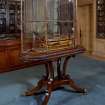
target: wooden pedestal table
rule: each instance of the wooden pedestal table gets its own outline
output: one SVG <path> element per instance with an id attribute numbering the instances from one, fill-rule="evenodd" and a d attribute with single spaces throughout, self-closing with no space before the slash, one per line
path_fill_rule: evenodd
<path id="1" fill-rule="evenodd" d="M 30 90 L 25 93 L 26 96 L 36 95 L 34 94 L 37 93 L 44 87 L 46 87 L 45 93 L 45 97 L 43 103 L 42 101 L 42 105 L 47 105 L 49 99 L 53 90 L 55 90 L 55 89 L 65 85 L 67 85 L 74 89 L 77 92 L 82 93 L 86 93 L 86 89 L 82 88 L 81 88 L 78 86 L 76 84 L 71 78 L 70 75 L 66 74 L 66 69 L 68 61 L 71 57 L 73 57 L 78 54 L 81 53 L 85 52 L 84 51 L 84 49 L 80 47 L 76 47 L 78 48 L 69 49 L 69 48 L 65 50 L 55 51 L 57 52 L 51 52 L 46 55 L 43 55 L 39 57 L 31 58 L 31 57 L 27 59 L 30 60 L 34 60 L 35 62 L 39 62 L 39 64 L 45 64 L 46 70 L 46 75 L 40 80 L 39 81 L 36 87 L 34 87 Z M 54 74 L 55 70 L 54 69 L 53 62 L 56 62 L 57 68 L 57 75 L 55 78 Z M 62 69 L 61 66 L 61 61 L 62 57 L 65 58 L 63 64 Z"/>

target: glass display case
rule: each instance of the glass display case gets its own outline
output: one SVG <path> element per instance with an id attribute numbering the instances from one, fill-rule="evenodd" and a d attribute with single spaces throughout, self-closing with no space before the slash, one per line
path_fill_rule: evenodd
<path id="1" fill-rule="evenodd" d="M 42 103 L 39 104 L 43 105 L 47 105 L 48 102 L 50 98 L 52 91 L 57 89 L 63 85 L 69 86 L 73 88 L 77 92 L 82 93 L 86 93 L 86 89 L 82 88 L 81 88 L 75 84 L 75 83 L 71 78 L 66 72 L 67 65 L 70 58 L 75 56 L 76 55 L 84 52 L 84 48 L 80 46 L 79 47 L 77 42 L 76 23 L 76 8 L 77 4 L 76 0 L 25 0 L 21 0 L 21 47 L 22 55 L 21 59 L 26 62 L 28 62 L 33 61 L 30 63 L 39 64 L 43 64 L 45 67 L 45 72 L 43 78 L 38 81 L 37 86 L 32 87 L 29 91 L 26 91 L 24 95 L 26 96 L 30 96 L 35 95 L 35 93 L 41 92 L 41 89 L 44 89 L 44 95 Z M 63 61 L 62 63 L 62 59 L 63 57 Z M 55 63 L 55 65 L 52 64 Z M 55 67 L 56 64 L 56 69 Z"/>
<path id="2" fill-rule="evenodd" d="M 36 57 L 34 56 L 38 56 L 42 54 L 46 54 L 50 52 L 60 51 L 61 50 L 65 50 L 69 48 L 73 48 L 77 46 L 75 45 L 76 29 L 76 0 L 25 0 L 21 0 L 21 49 L 23 54 L 27 54 Z"/>

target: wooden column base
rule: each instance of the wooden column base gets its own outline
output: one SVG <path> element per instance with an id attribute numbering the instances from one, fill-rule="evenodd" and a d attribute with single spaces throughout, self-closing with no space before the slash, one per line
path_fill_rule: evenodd
<path id="1" fill-rule="evenodd" d="M 36 95 L 34 94 L 37 93 L 44 87 L 48 87 L 45 89 L 45 97 L 43 103 L 42 101 L 42 105 L 47 105 L 49 99 L 51 95 L 51 92 L 57 88 L 62 86 L 63 85 L 67 85 L 74 89 L 76 92 L 82 93 L 86 93 L 87 91 L 86 89 L 82 88 L 81 88 L 75 84 L 75 82 L 71 79 L 69 75 L 66 74 L 66 68 L 68 60 L 70 57 L 67 57 L 64 62 L 63 66 L 63 70 L 61 72 L 60 68 L 61 70 L 61 59 L 60 57 L 57 61 L 57 77 L 54 77 L 54 70 L 53 66 L 52 61 L 47 62 L 47 64 L 45 64 L 46 68 L 46 76 L 43 77 L 38 83 L 36 87 L 34 87 L 30 90 L 25 93 L 26 96 Z"/>

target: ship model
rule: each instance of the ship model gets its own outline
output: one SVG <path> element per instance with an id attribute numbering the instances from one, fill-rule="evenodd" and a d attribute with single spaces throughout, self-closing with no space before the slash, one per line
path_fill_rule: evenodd
<path id="1" fill-rule="evenodd" d="M 21 2 L 21 23 L 22 21 L 21 28 L 21 35 L 22 49 L 23 53 L 31 54 L 35 56 L 43 54 L 46 54 L 50 52 L 54 52 L 62 50 L 66 50 L 67 48 L 71 48 L 75 47 L 75 43 L 76 25 L 75 19 L 76 13 L 76 9 L 75 0 L 25 0 Z"/>

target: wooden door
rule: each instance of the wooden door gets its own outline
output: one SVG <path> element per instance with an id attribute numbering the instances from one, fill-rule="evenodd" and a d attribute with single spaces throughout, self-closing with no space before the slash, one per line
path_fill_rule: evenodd
<path id="1" fill-rule="evenodd" d="M 92 40 L 93 38 L 91 30 L 92 32 L 91 28 L 93 27 L 91 25 L 92 13 L 91 9 L 92 11 L 91 6 L 92 5 L 84 5 L 86 6 L 82 6 L 78 7 L 78 24 L 79 28 L 80 42 L 82 46 L 84 46 L 87 51 L 87 52 L 91 52 L 89 51 L 92 50 Z"/>

